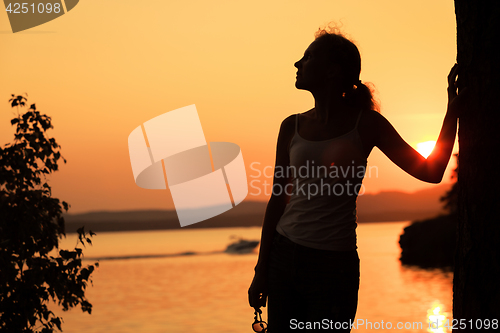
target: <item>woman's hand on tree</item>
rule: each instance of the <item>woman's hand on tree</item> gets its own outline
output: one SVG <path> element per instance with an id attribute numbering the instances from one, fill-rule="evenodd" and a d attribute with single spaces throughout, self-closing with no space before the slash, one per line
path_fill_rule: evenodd
<path id="1" fill-rule="evenodd" d="M 460 68 L 458 64 L 455 64 L 452 68 L 448 76 L 448 113 L 452 115 L 457 118 L 459 118 L 463 111 L 465 107 L 468 94 L 467 88 L 463 87 L 462 82 L 459 82 L 459 76 Z"/>

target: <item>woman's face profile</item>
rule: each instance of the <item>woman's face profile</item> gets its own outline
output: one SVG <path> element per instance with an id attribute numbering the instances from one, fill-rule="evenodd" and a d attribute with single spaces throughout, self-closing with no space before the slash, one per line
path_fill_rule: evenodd
<path id="1" fill-rule="evenodd" d="M 324 47 L 317 41 L 313 41 L 305 51 L 303 57 L 293 65 L 297 68 L 296 84 L 295 85 L 297 89 L 304 89 L 312 92 L 320 88 L 324 88 L 328 81 L 331 77 L 330 72 L 331 65 L 328 61 Z"/>

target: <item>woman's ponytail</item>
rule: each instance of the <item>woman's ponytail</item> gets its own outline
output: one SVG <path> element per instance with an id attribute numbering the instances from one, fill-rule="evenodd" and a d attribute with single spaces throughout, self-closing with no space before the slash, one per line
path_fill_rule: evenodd
<path id="1" fill-rule="evenodd" d="M 369 110 L 374 110 L 380 112 L 378 104 L 373 95 L 373 91 L 371 87 L 372 85 L 368 83 L 366 84 L 360 81 L 353 86 L 353 89 L 351 93 L 346 93 L 344 98 L 347 98 L 349 104 L 353 105 L 356 109 Z"/>

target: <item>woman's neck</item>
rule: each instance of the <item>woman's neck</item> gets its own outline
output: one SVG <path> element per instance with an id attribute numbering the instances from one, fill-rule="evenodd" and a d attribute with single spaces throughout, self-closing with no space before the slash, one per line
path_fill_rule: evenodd
<path id="1" fill-rule="evenodd" d="M 341 115 L 345 114 L 349 107 L 346 103 L 341 93 L 336 94 L 331 92 L 313 93 L 315 101 L 315 107 L 313 111 L 314 118 L 315 118 L 320 122 L 327 124 L 333 120 Z"/>

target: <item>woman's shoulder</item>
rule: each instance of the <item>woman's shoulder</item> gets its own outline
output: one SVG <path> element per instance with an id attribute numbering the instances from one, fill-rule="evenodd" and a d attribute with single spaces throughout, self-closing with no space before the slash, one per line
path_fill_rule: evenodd
<path id="1" fill-rule="evenodd" d="M 305 112 L 292 114 L 288 116 L 282 121 L 279 132 L 279 136 L 281 136 L 285 141 L 290 142 L 290 141 L 294 135 L 297 127 L 297 123 L 300 121 L 298 117 L 303 117 L 308 115 L 309 114 L 311 110 Z"/>
<path id="2" fill-rule="evenodd" d="M 371 147 L 376 146 L 382 136 L 394 129 L 390 122 L 379 112 L 374 110 L 363 110 L 361 118 L 359 124 L 358 131 L 366 147 Z"/>
<path id="3" fill-rule="evenodd" d="M 282 125 L 287 125 L 291 123 L 294 123 L 296 120 L 296 116 L 297 118 L 298 114 L 292 114 L 288 116 L 282 121 L 281 125 L 284 126 Z"/>
<path id="4" fill-rule="evenodd" d="M 312 110 L 307 111 L 302 113 L 298 113 L 292 114 L 287 117 L 282 121 L 281 126 L 282 129 L 287 129 L 291 128 L 295 129 L 295 125 L 298 120 L 298 117 L 303 116 L 301 117 L 307 116 L 310 112 Z"/>
<path id="5" fill-rule="evenodd" d="M 365 109 L 361 111 L 363 117 L 367 117 L 371 119 L 380 118 L 380 117 L 384 118 L 380 111 L 369 109 Z"/>
<path id="6" fill-rule="evenodd" d="M 281 123 L 279 133 L 282 136 L 289 137 L 293 136 L 293 135 L 295 131 L 296 117 L 297 119 L 298 114 L 292 114 L 285 118 Z"/>
<path id="7" fill-rule="evenodd" d="M 379 111 L 373 110 L 362 110 L 361 115 L 360 122 L 360 126 L 366 125 L 364 127 L 372 128 L 388 123 L 388 121 Z"/>
<path id="8" fill-rule="evenodd" d="M 297 113 L 289 115 L 289 116 L 282 121 L 282 125 L 289 126 L 293 125 L 294 129 L 297 121 L 299 121 L 299 118 L 310 117 L 311 113 L 314 110 L 312 109 L 309 110 L 301 113 Z"/>

